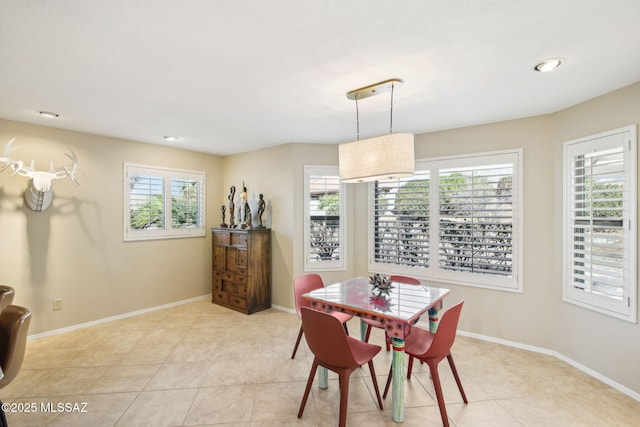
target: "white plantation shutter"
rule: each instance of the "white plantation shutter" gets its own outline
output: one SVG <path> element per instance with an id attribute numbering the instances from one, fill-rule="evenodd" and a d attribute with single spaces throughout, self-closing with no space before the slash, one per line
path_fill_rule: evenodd
<path id="1" fill-rule="evenodd" d="M 165 186 L 164 181 L 164 177 L 139 174 L 134 174 L 129 176 L 129 212 L 130 226 L 137 229 L 165 229 L 164 199 L 165 197 L 164 190 Z"/>
<path id="2" fill-rule="evenodd" d="M 409 178 L 378 181 L 374 183 L 374 196 L 373 214 L 374 218 L 373 239 L 373 257 L 375 263 L 421 268 L 428 268 L 430 260 L 429 258 L 430 224 L 429 210 L 430 172 L 426 170 L 416 170 L 415 176 Z"/>
<path id="3" fill-rule="evenodd" d="M 635 217 L 636 206 L 635 128 L 626 128 L 616 131 L 565 143 L 565 276 L 564 297 L 568 301 L 635 322 L 636 277 L 635 260 L 636 235 L 631 219 Z"/>
<path id="4" fill-rule="evenodd" d="M 203 217 L 201 213 L 204 212 L 204 199 L 202 191 L 202 181 L 197 179 L 179 178 L 171 178 L 172 228 L 196 228 L 203 227 Z"/>
<path id="5" fill-rule="evenodd" d="M 125 164 L 124 171 L 124 241 L 170 238 L 205 236 L 205 172 L 188 171 L 130 164 Z"/>
<path id="6" fill-rule="evenodd" d="M 513 165 L 509 164 L 457 168 L 440 169 L 440 214 L 439 218 L 440 256 L 440 268 L 445 270 L 484 274 L 492 274 L 504 276 L 512 276 L 512 248 L 513 210 L 512 189 Z"/>
<path id="7" fill-rule="evenodd" d="M 429 280 L 513 291 L 522 291 L 519 272 L 521 196 L 520 185 L 522 150 L 417 161 L 415 176 L 406 179 L 378 181 L 370 185 L 371 206 L 369 271 L 410 275 Z"/>
<path id="8" fill-rule="evenodd" d="M 305 207 L 305 271 L 340 270 L 346 268 L 345 222 L 344 224 L 346 201 L 346 185 L 340 182 L 338 167 L 334 166 L 305 166 L 305 195 L 304 199 Z"/>

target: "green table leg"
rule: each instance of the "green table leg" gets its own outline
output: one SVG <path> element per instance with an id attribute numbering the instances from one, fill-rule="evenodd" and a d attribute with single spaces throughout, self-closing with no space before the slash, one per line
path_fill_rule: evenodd
<path id="1" fill-rule="evenodd" d="M 366 333 L 368 326 L 364 321 L 363 322 L 361 317 L 360 320 L 360 327 L 361 341 L 365 342 L 364 341 L 366 336 Z"/>
<path id="2" fill-rule="evenodd" d="M 328 372 L 327 368 L 320 366 L 319 365 L 317 373 L 318 376 L 319 388 L 323 389 L 327 389 L 328 387 Z"/>
<path id="3" fill-rule="evenodd" d="M 434 307 L 433 307 L 428 310 L 429 319 L 429 326 L 430 332 L 435 334 L 437 330 L 439 321 L 438 309 Z"/>
<path id="4" fill-rule="evenodd" d="M 392 381 L 392 417 L 393 421 L 400 423 L 404 421 L 404 380 L 405 376 L 404 359 L 404 348 L 405 342 L 403 338 L 398 338 L 394 337 L 392 341 L 393 348 L 392 365 L 393 376 Z"/>

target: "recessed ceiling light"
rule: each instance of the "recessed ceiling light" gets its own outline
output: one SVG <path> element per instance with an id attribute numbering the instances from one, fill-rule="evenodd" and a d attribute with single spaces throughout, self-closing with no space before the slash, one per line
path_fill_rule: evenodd
<path id="1" fill-rule="evenodd" d="M 177 141 L 179 138 L 176 136 L 164 136 L 163 138 L 167 141 Z"/>
<path id="2" fill-rule="evenodd" d="M 42 116 L 49 118 L 58 118 L 60 117 L 59 114 L 52 112 L 42 111 L 38 111 L 38 115 L 39 114 Z"/>
<path id="3" fill-rule="evenodd" d="M 563 59 L 559 58 L 552 58 L 543 61 L 538 64 L 534 67 L 535 70 L 541 72 L 547 72 L 553 70 L 561 65 L 564 61 Z"/>

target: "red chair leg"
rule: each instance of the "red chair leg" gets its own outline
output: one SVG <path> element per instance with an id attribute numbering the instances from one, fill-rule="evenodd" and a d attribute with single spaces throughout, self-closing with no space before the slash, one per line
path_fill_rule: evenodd
<path id="1" fill-rule="evenodd" d="M 301 404 L 298 414 L 298 418 L 301 418 L 308 398 L 315 375 L 317 370 L 318 364 L 317 360 L 314 357 L 314 362 L 313 362 L 311 370 L 307 383 Z"/>
<path id="2" fill-rule="evenodd" d="M 379 391 L 379 389 L 376 377 L 373 362 L 372 360 L 368 362 L 369 369 L 371 374 L 372 380 L 376 394 L 380 410 L 381 409 L 383 409 L 383 406 Z"/>
<path id="3" fill-rule="evenodd" d="M 386 399 L 387 394 L 391 384 L 393 371 L 393 365 L 391 365 L 383 394 L 383 398 Z"/>
<path id="4" fill-rule="evenodd" d="M 454 362 L 451 354 L 450 353 L 447 357 L 450 366 L 454 376 L 456 382 L 464 402 L 464 403 L 468 403 L 466 396 L 464 391 Z"/>
<path id="5" fill-rule="evenodd" d="M 432 362 L 426 362 L 429 366 L 433 382 L 439 408 L 443 424 L 444 427 L 449 427 L 448 417 L 447 414 L 440 381 L 437 366 L 437 362 L 430 361 Z"/>
<path id="6" fill-rule="evenodd" d="M 367 325 L 367 328 L 364 340 L 364 342 L 368 342 L 369 340 L 372 327 L 371 325 Z"/>
<path id="7" fill-rule="evenodd" d="M 303 328 L 301 324 L 297 338 L 292 354 L 291 359 L 294 359 L 303 334 Z"/>
<path id="8" fill-rule="evenodd" d="M 349 379 L 349 375 L 340 373 L 339 377 L 340 389 L 340 404 L 339 427 L 346 427 L 346 420 L 348 399 Z"/>
<path id="9" fill-rule="evenodd" d="M 409 379 L 411 378 L 412 370 L 414 359 L 415 358 L 410 355 L 409 356 L 407 374 L 407 379 Z"/>

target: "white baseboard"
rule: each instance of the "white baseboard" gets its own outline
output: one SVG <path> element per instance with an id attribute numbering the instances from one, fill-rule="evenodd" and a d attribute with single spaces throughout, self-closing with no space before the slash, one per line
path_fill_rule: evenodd
<path id="1" fill-rule="evenodd" d="M 152 307 L 114 316 L 80 324 L 70 326 L 28 336 L 29 341 L 76 330 L 109 322 L 135 316 L 168 308 L 206 299 L 210 300 L 212 295 L 205 295 L 178 301 L 158 306 Z"/>
<path id="2" fill-rule="evenodd" d="M 275 309 L 289 313 L 294 314 L 296 314 L 296 310 L 285 307 L 272 304 L 271 307 L 271 308 Z"/>
<path id="3" fill-rule="evenodd" d="M 456 332 L 460 335 L 516 348 L 553 356 L 589 375 L 601 381 L 628 396 L 640 402 L 640 393 L 636 392 L 585 366 L 557 352 L 551 350 L 510 341 L 491 337 L 474 333 L 459 330 Z M 418 322 L 423 327 L 428 328 L 428 323 Z"/>

